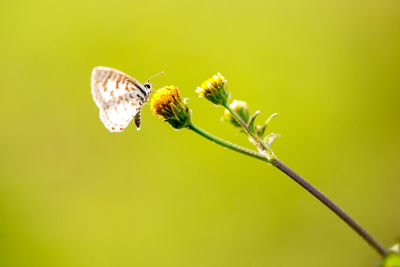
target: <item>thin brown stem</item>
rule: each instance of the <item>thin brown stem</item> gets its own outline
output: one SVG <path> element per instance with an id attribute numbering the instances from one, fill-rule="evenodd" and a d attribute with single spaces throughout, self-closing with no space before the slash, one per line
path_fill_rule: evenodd
<path id="1" fill-rule="evenodd" d="M 187 128 L 213 142 L 227 148 L 243 154 L 269 163 L 284 173 L 301 186 L 332 211 L 348 225 L 357 233 L 373 248 L 382 256 L 386 256 L 388 253 L 386 249 L 379 243 L 364 229 L 353 219 L 338 206 L 321 192 L 316 188 L 282 162 L 276 158 L 268 159 L 266 156 L 256 152 L 229 142 L 210 134 L 192 123 L 190 123 Z"/>
<path id="2" fill-rule="evenodd" d="M 298 184 L 304 188 L 338 216 L 348 225 L 355 231 L 372 247 L 382 256 L 386 256 L 388 253 L 386 249 L 379 243 L 364 229 L 353 219 L 332 201 L 316 188 L 295 172 L 278 159 L 274 158 L 276 159 L 272 159 L 271 164 L 277 168 L 288 176 Z"/>

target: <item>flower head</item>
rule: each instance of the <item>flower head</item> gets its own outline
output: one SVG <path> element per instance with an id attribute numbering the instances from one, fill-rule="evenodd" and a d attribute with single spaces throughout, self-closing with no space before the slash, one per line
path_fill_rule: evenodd
<path id="1" fill-rule="evenodd" d="M 233 100 L 231 104 L 229 105 L 231 109 L 237 113 L 243 120 L 244 122 L 248 123 L 250 118 L 250 110 L 248 105 L 246 102 L 238 100 Z M 229 111 L 230 110 L 225 109 L 224 116 L 224 120 L 225 120 L 231 123 L 235 126 L 241 128 L 241 124 L 237 121 Z"/>
<path id="2" fill-rule="evenodd" d="M 226 103 L 228 98 L 229 98 L 229 92 L 226 90 L 227 86 L 227 80 L 219 73 L 217 73 L 217 74 L 203 82 L 200 87 L 197 88 L 196 92 L 201 96 L 207 99 L 213 103 L 217 105 L 225 104 Z"/>
<path id="3" fill-rule="evenodd" d="M 186 126 L 190 123 L 191 119 L 191 113 L 186 103 L 182 100 L 180 92 L 177 87 L 173 86 L 167 86 L 160 89 L 153 93 L 152 97 L 149 102 L 149 106 L 153 113 L 155 115 L 163 119 L 170 124 L 173 128 L 180 129 Z"/>

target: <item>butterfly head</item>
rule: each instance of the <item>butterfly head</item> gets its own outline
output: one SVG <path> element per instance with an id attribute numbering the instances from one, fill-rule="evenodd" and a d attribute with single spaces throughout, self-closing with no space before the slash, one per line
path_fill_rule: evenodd
<path id="1" fill-rule="evenodd" d="M 152 76 L 148 79 L 147 80 L 143 85 L 149 90 L 151 91 L 152 87 L 150 81 L 151 79 L 160 75 L 164 74 L 164 71 L 161 71 L 161 72 Z"/>
<path id="2" fill-rule="evenodd" d="M 150 82 L 148 81 L 143 84 L 143 85 L 146 89 L 151 90 L 152 88 L 152 86 Z"/>

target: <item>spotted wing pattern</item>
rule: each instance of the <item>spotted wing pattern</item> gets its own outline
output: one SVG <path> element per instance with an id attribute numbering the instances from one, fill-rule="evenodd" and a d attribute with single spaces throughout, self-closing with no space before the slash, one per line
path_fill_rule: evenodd
<path id="1" fill-rule="evenodd" d="M 91 90 L 94 100 L 100 111 L 100 119 L 108 130 L 111 132 L 121 132 L 127 127 L 132 119 L 135 118 L 135 123 L 138 129 L 140 128 L 140 114 L 142 106 L 146 103 L 150 90 L 145 87 L 133 78 L 120 71 L 106 67 L 95 67 L 92 72 L 91 81 Z"/>

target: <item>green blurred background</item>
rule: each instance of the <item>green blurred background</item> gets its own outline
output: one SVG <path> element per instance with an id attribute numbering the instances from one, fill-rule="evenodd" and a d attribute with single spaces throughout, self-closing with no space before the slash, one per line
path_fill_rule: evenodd
<path id="1" fill-rule="evenodd" d="M 387 247 L 400 235 L 400 141 L 399 137 L 400 123 L 400 2 L 396 0 L 370 1 L 255 1 L 164 1 L 158 0 L 136 1 L 8 1 L 0 0 L 0 123 L 0 266 L 54 267 L 127 266 L 328 266 L 374 266 L 380 257 L 348 227 L 315 199 L 273 167 L 222 148 L 186 130 L 176 131 L 152 115 L 145 106 L 142 117 L 142 128 L 138 133 L 132 124 L 124 133 L 110 134 L 101 123 L 90 92 L 90 73 L 93 66 L 102 65 L 117 68 L 142 81 L 164 69 L 166 73 L 152 81 L 158 85 L 175 84 L 190 101 L 194 120 L 198 125 L 219 136 L 249 147 L 246 137 L 226 123 L 220 121 L 223 110 L 196 96 L 194 90 L 202 81 L 219 71 L 228 79 L 232 98 L 249 101 L 253 111 L 262 109 L 262 120 L 275 111 L 281 115 L 273 121 L 271 130 L 284 136 L 273 145 L 277 156 L 332 198 Z"/>

